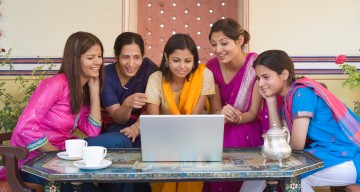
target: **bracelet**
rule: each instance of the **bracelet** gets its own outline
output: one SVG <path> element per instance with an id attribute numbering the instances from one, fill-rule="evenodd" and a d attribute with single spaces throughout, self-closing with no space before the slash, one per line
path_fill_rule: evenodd
<path id="1" fill-rule="evenodd" d="M 91 124 L 95 126 L 100 127 L 102 126 L 102 119 L 98 120 L 91 115 L 89 115 L 88 119 Z"/>
<path id="2" fill-rule="evenodd" d="M 130 126 L 131 127 L 132 127 L 138 131 L 138 136 L 140 134 L 140 130 L 139 125 L 138 127 L 135 123 Z"/>
<path id="3" fill-rule="evenodd" d="M 240 124 L 242 120 L 242 116 L 240 114 L 240 119 L 238 123 L 235 125 L 239 125 Z"/>

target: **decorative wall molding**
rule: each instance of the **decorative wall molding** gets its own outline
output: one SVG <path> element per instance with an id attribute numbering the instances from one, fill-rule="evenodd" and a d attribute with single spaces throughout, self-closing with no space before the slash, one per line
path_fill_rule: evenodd
<path id="1" fill-rule="evenodd" d="M 130 0 L 122 0 L 122 32 L 125 32 L 129 31 L 130 15 Z"/>
<path id="2" fill-rule="evenodd" d="M 320 75 L 343 74 L 343 72 L 334 62 L 334 58 L 337 56 L 291 56 L 292 60 L 295 64 L 296 73 L 299 75 Z M 32 69 L 38 65 L 41 58 L 35 57 L 31 58 L 12 58 L 14 66 L 14 70 L 10 72 L 8 71 L 8 67 L 0 67 L 0 76 L 13 76 L 21 74 L 26 75 L 31 75 Z M 350 63 L 358 67 L 358 70 L 360 70 L 360 56 L 347 56 L 347 60 L 346 63 Z M 55 65 L 51 73 L 52 74 L 56 74 L 58 69 L 60 68 L 61 58 L 49 58 Z M 115 62 L 113 57 L 104 57 L 104 63 L 107 64 Z M 1 64 L 4 58 L 0 58 Z"/>
<path id="3" fill-rule="evenodd" d="M 41 59 L 43 58 L 33 57 L 31 58 L 11 58 L 12 62 L 13 62 L 14 70 L 10 71 L 8 66 L 0 67 L 0 76 L 6 76 L 27 75 L 31 75 L 33 69 L 37 66 L 41 65 L 40 63 L 39 65 Z M 52 61 L 55 66 L 54 66 L 52 70 L 49 74 L 56 74 L 57 72 L 60 67 L 62 60 L 61 58 L 47 58 Z M 104 63 L 107 64 L 113 63 L 115 61 L 113 57 L 104 57 Z M 0 63 L 2 63 L 5 59 L 6 58 L 0 57 Z M 41 72 L 41 70 L 38 71 Z"/>

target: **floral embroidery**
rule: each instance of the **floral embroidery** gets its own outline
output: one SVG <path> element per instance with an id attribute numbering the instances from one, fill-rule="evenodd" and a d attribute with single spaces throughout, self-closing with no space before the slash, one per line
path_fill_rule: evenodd
<path id="1" fill-rule="evenodd" d="M 77 127 L 78 122 L 79 118 L 79 114 L 77 114 L 75 119 L 73 128 L 68 132 L 71 134 L 75 131 L 75 130 Z"/>
<path id="2" fill-rule="evenodd" d="M 286 191 L 293 192 L 301 192 L 301 180 L 298 180 L 294 178 L 290 178 L 290 182 L 285 185 L 285 187 Z"/>
<path id="3" fill-rule="evenodd" d="M 53 182 L 49 182 L 45 187 L 45 192 L 60 192 L 60 187 L 58 183 Z"/>

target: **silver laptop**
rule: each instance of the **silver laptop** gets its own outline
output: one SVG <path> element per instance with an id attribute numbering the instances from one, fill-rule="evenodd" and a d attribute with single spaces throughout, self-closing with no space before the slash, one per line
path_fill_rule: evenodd
<path id="1" fill-rule="evenodd" d="M 142 160 L 145 161 L 222 161 L 224 122 L 224 115 L 205 115 L 141 115 L 140 118 L 141 142 Z"/>

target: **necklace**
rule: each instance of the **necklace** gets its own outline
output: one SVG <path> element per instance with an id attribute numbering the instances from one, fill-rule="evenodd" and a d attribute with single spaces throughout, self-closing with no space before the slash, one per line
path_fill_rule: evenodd
<path id="1" fill-rule="evenodd" d="M 115 63 L 115 66 L 116 72 L 120 82 L 123 89 L 128 90 L 128 88 L 123 85 L 125 85 L 127 84 L 121 81 L 122 79 L 120 72 L 120 69 L 118 65 L 119 65 L 119 63 Z"/>

